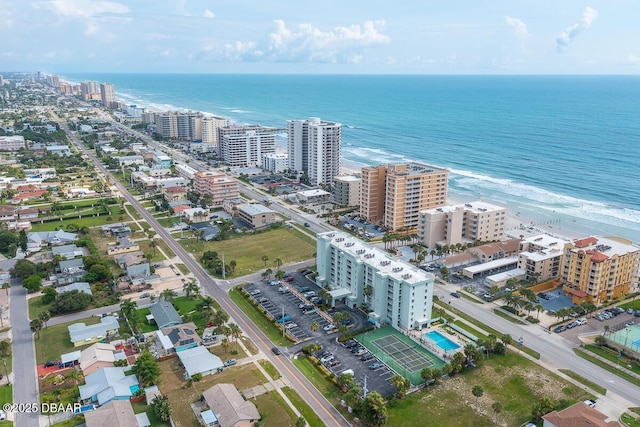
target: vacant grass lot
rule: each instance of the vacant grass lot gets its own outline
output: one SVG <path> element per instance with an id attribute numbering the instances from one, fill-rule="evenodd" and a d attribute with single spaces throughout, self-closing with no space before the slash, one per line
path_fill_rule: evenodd
<path id="1" fill-rule="evenodd" d="M 160 387 L 162 394 L 168 397 L 172 410 L 174 423 L 178 427 L 197 426 L 198 422 L 190 405 L 192 403 L 198 401 L 203 391 L 218 383 L 230 383 L 235 385 L 240 391 L 266 382 L 266 379 L 253 364 L 227 368 L 223 372 L 203 377 L 200 382 L 193 382 L 191 387 L 186 387 L 186 383 L 183 377 L 184 370 L 178 358 L 173 358 L 160 363 L 161 372 Z M 278 426 L 284 426 L 289 425 L 288 421 L 286 424 L 272 424 Z M 262 414 L 261 407 L 255 402 L 258 409 Z"/>
<path id="2" fill-rule="evenodd" d="M 28 301 L 28 311 L 30 320 L 37 318 L 39 313 L 46 310 L 48 311 L 53 303 L 44 304 L 42 300 L 42 295 L 37 297 L 29 298 Z"/>
<path id="3" fill-rule="evenodd" d="M 288 229 L 277 229 L 253 235 L 246 235 L 220 242 L 210 242 L 198 241 L 197 243 L 190 239 L 180 240 L 180 244 L 197 258 L 205 251 L 215 251 L 220 254 L 224 253 L 226 264 L 235 259 L 237 265 L 233 276 L 238 277 L 264 270 L 266 267 L 274 268 L 273 260 L 280 258 L 284 264 L 302 261 L 312 258 L 317 249 L 312 239 L 296 231 Z M 262 255 L 267 255 L 269 259 L 266 264 L 262 260 Z"/>
<path id="4" fill-rule="evenodd" d="M 388 425 L 399 426 L 413 426 L 417 420 L 421 420 L 423 426 L 494 426 L 494 414 L 491 407 L 494 402 L 500 402 L 505 409 L 498 416 L 498 425 L 514 426 L 522 424 L 531 418 L 531 405 L 544 396 L 550 397 L 556 404 L 562 401 L 566 405 L 592 397 L 588 393 L 515 353 L 509 353 L 503 356 L 494 356 L 490 359 L 482 362 L 481 366 L 462 375 L 442 380 L 438 385 L 408 396 L 395 407 L 389 408 L 389 418 Z M 480 385 L 484 390 L 484 395 L 478 399 L 478 412 L 475 408 L 475 398 L 470 390 L 476 385 Z"/>
<path id="5" fill-rule="evenodd" d="M 289 399 L 302 415 L 305 419 L 310 427 L 320 427 L 324 426 L 322 421 L 315 412 L 299 395 L 296 391 L 291 389 L 288 387 L 283 387 L 282 390 Z"/>
<path id="6" fill-rule="evenodd" d="M 96 316 L 92 316 L 81 320 L 69 322 L 44 328 L 40 332 L 40 339 L 35 339 L 36 357 L 37 364 L 41 364 L 47 361 L 59 359 L 61 355 L 69 352 L 86 348 L 88 346 L 74 347 L 70 339 L 67 327 L 72 324 L 82 322 L 86 325 L 99 324 L 100 318 Z"/>

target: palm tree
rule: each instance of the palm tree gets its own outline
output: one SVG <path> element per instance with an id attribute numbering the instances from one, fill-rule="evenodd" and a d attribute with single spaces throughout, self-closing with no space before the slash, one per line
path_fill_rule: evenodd
<path id="1" fill-rule="evenodd" d="M 172 301 L 175 296 L 176 298 L 177 294 L 174 290 L 170 289 L 166 289 L 162 291 L 160 295 L 163 300 L 168 301 Z"/>
<path id="2" fill-rule="evenodd" d="M 183 285 L 183 289 L 188 299 L 197 299 L 197 297 L 200 291 L 200 289 L 198 285 L 194 279 L 191 279 Z M 193 298 L 191 298 L 192 296 L 193 294 Z"/>
<path id="3" fill-rule="evenodd" d="M 434 258 L 437 253 L 438 252 L 434 249 L 432 249 L 429 253 L 431 256 L 432 262 Z"/>
<path id="4" fill-rule="evenodd" d="M 310 329 L 314 332 L 316 332 L 319 328 L 319 323 L 314 321 L 310 325 Z"/>
<path id="5" fill-rule="evenodd" d="M 229 341 L 226 337 L 221 340 L 221 344 L 223 347 L 225 351 L 225 355 L 226 354 L 229 346 Z"/>
<path id="6" fill-rule="evenodd" d="M 43 323 L 45 328 L 47 328 L 47 322 L 50 320 L 51 316 L 50 312 L 47 310 L 43 310 L 45 311 L 41 311 L 38 315 L 38 317 Z"/>
<path id="7" fill-rule="evenodd" d="M 472 393 L 476 398 L 475 407 L 476 405 L 476 411 L 478 408 L 478 401 L 479 397 L 483 396 L 484 392 L 484 391 L 482 387 L 478 385 L 477 385 L 472 388 Z"/>
<path id="8" fill-rule="evenodd" d="M 470 364 L 474 362 L 476 358 L 477 354 L 477 349 L 476 345 L 472 343 L 469 343 L 465 345 L 464 349 L 464 353 L 467 359 L 467 363 Z"/>
<path id="9" fill-rule="evenodd" d="M 265 271 L 265 275 L 267 279 L 270 278 L 273 273 L 273 270 L 271 268 L 267 268 Z"/>
<path id="10" fill-rule="evenodd" d="M 268 255 L 265 254 L 264 256 L 263 254 L 261 258 L 264 263 L 265 268 L 266 266 L 266 264 L 269 259 Z"/>
<path id="11" fill-rule="evenodd" d="M 408 389 L 410 384 L 409 381 L 402 376 L 398 374 L 397 374 L 392 377 L 391 377 L 390 381 L 396 388 L 396 394 L 398 398 L 403 398 L 406 393 Z"/>
<path id="12" fill-rule="evenodd" d="M 278 269 L 281 265 L 282 267 L 283 262 L 281 258 L 277 258 L 274 260 L 274 264 Z"/>
<path id="13" fill-rule="evenodd" d="M 539 317 L 540 311 L 542 311 L 544 310 L 544 306 L 540 304 L 536 304 L 534 307 L 534 308 L 537 312 L 537 320 Z"/>
<path id="14" fill-rule="evenodd" d="M 230 336 L 231 336 L 233 341 L 235 341 L 242 336 L 242 332 L 240 328 L 237 324 L 233 323 L 229 323 L 228 326 L 230 332 Z"/>
<path id="15" fill-rule="evenodd" d="M 30 330 L 36 334 L 36 338 L 39 339 L 40 337 L 40 332 L 42 328 L 43 324 L 41 320 L 37 318 L 30 322 Z"/>
<path id="16" fill-rule="evenodd" d="M 152 249 L 153 247 L 153 256 L 155 259 L 156 253 L 156 248 L 158 245 L 158 244 L 155 240 L 151 240 L 150 244 L 149 245 Z"/>
<path id="17" fill-rule="evenodd" d="M 503 409 L 503 405 L 499 402 L 494 402 L 492 405 L 492 409 L 495 415 L 495 422 L 497 425 L 498 419 L 498 415 Z"/>

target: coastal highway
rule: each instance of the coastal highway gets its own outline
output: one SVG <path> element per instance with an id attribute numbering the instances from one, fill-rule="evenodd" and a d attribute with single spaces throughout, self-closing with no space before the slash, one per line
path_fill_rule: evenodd
<path id="1" fill-rule="evenodd" d="M 271 352 L 272 344 L 265 334 L 250 321 L 235 305 L 231 300 L 228 294 L 218 287 L 216 283 L 190 254 L 189 255 L 138 201 L 86 148 L 76 136 L 68 129 L 67 125 L 54 114 L 54 117 L 72 140 L 85 155 L 89 157 L 99 171 L 106 177 L 110 177 L 121 194 L 138 212 L 181 260 L 199 281 L 204 293 L 214 298 L 221 306 L 238 324 L 247 336 L 271 362 L 292 385 L 304 401 L 308 403 L 322 420 L 325 426 L 344 426 L 350 424 L 337 410 L 297 369 L 289 358 L 275 355 Z"/>

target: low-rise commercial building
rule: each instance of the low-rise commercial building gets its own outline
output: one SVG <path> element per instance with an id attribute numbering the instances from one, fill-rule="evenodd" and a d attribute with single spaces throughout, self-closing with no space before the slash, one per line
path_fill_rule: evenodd
<path id="1" fill-rule="evenodd" d="M 254 229 L 258 229 L 269 226 L 277 221 L 277 216 L 276 212 L 260 204 L 245 204 L 237 209 L 237 216 L 242 220 L 248 224 Z"/>

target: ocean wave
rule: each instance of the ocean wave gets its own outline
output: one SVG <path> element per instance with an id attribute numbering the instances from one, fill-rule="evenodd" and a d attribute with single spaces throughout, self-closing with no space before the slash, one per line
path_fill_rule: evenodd
<path id="1" fill-rule="evenodd" d="M 251 111 L 239 109 L 233 109 L 229 112 L 241 114 L 246 114 L 251 113 Z"/>

